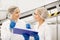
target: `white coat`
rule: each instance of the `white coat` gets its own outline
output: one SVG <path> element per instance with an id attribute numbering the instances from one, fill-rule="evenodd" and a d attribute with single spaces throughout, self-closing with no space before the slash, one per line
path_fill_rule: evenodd
<path id="1" fill-rule="evenodd" d="M 4 22 L 3 23 L 1 27 L 1 36 L 2 40 L 11 40 L 9 39 L 14 40 L 24 40 L 24 37 L 23 36 L 18 34 L 14 34 L 10 32 L 10 20 L 9 19 Z M 16 24 L 15 28 L 19 28 L 24 29 L 26 28 L 25 24 L 26 25 L 24 21 L 20 20 L 19 19 L 16 23 Z"/>
<path id="2" fill-rule="evenodd" d="M 46 22 L 43 23 L 43 24 L 39 26 L 39 29 L 38 26 L 40 24 L 36 23 L 34 26 L 34 30 L 37 31 L 38 31 L 38 33 L 40 40 L 52 40 L 52 35 L 51 26 L 50 28 Z"/>

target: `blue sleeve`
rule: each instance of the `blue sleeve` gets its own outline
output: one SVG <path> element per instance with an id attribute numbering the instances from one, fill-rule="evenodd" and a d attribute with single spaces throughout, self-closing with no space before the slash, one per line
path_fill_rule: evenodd
<path id="1" fill-rule="evenodd" d="M 27 22 L 26 27 L 27 29 L 31 29 L 31 25 L 28 23 Z"/>
<path id="2" fill-rule="evenodd" d="M 10 28 L 14 28 L 16 24 L 16 22 L 11 20 L 10 24 Z"/>

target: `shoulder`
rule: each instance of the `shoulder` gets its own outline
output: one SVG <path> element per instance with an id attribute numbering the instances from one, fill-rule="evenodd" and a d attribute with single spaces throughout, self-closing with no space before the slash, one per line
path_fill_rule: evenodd
<path id="1" fill-rule="evenodd" d="M 44 25 L 46 31 L 52 30 L 51 29 L 51 27 L 47 24 L 49 23 L 45 22 Z"/>
<path id="2" fill-rule="evenodd" d="M 10 22 L 10 20 L 8 19 L 6 20 L 1 24 L 9 24 Z"/>
<path id="3" fill-rule="evenodd" d="M 8 19 L 6 20 L 2 23 L 2 24 L 1 28 L 4 29 L 10 28 L 8 27 L 10 23 L 10 20 Z"/>

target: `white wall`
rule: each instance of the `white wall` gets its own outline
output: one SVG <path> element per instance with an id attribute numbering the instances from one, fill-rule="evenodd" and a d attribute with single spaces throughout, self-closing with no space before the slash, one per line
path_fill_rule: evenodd
<path id="1" fill-rule="evenodd" d="M 9 6 L 13 5 L 17 5 L 16 6 L 20 7 L 21 11 L 22 12 L 23 12 L 36 8 L 47 4 L 58 0 L 0 0 L 0 10 L 7 10 Z"/>
<path id="2" fill-rule="evenodd" d="M 0 11 L 0 20 L 6 19 L 7 15 L 7 12 L 5 11 Z"/>

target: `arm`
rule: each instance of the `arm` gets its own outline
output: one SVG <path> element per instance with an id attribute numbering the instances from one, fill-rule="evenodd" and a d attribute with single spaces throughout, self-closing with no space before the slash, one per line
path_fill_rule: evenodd
<path id="1" fill-rule="evenodd" d="M 1 36 L 2 40 L 7 40 L 5 39 L 9 40 L 8 39 L 10 36 L 9 37 L 10 33 L 8 28 L 8 24 L 7 24 L 4 22 L 1 27 Z"/>

